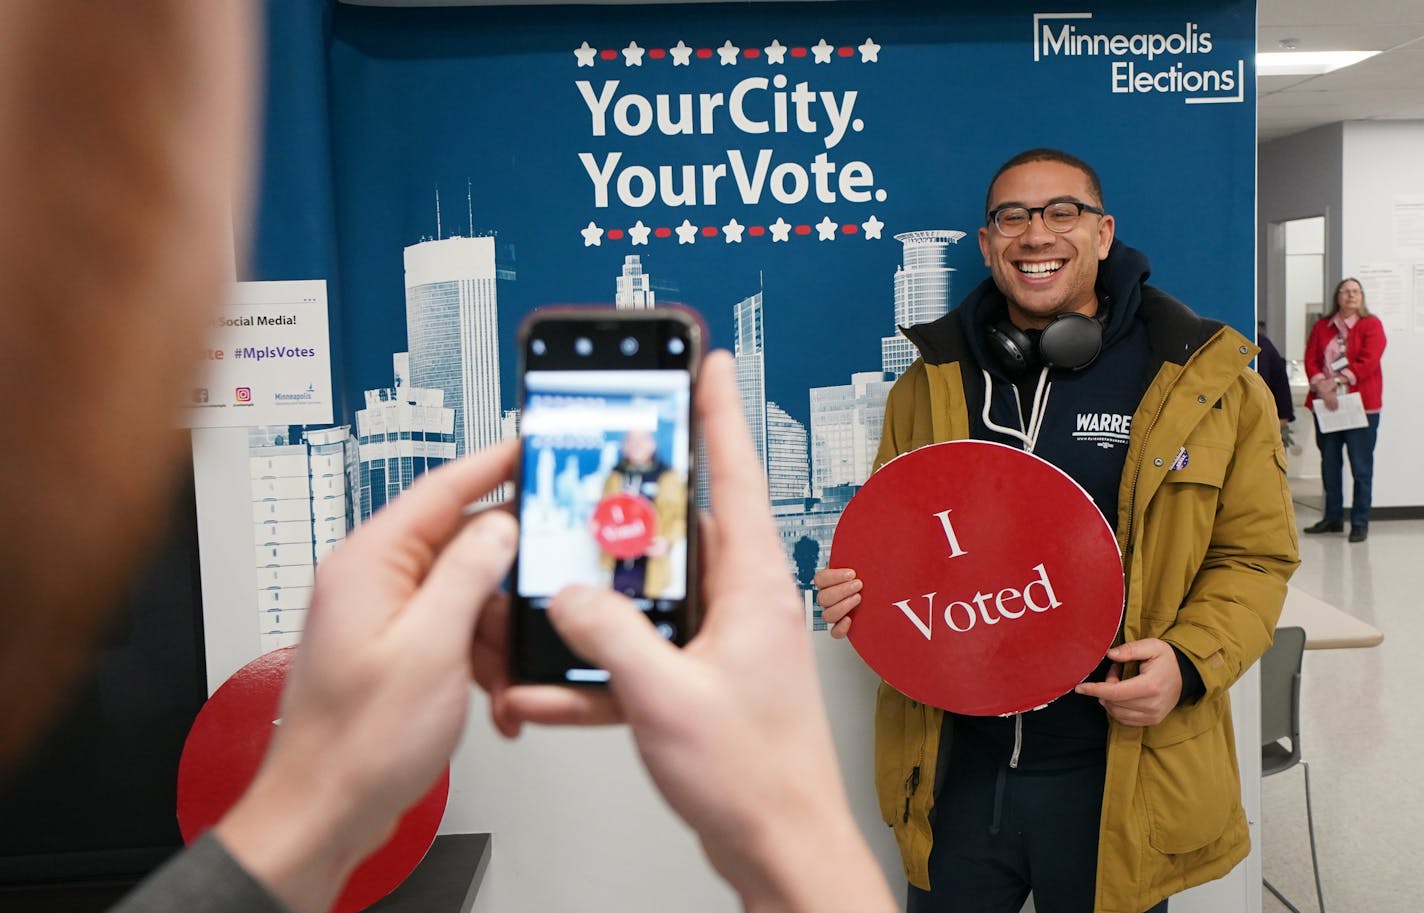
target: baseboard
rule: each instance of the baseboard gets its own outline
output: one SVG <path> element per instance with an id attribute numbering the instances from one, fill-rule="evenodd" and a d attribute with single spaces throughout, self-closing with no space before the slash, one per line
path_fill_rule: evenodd
<path id="1" fill-rule="evenodd" d="M 1372 507 L 1370 513 L 1370 521 L 1417 520 L 1424 519 L 1424 506 L 1393 506 L 1389 507 Z M 1292 499 L 1297 509 L 1303 508 L 1318 512 L 1323 510 L 1323 496 L 1294 493 Z M 1347 520 L 1350 509 L 1348 503 L 1344 509 Z"/>

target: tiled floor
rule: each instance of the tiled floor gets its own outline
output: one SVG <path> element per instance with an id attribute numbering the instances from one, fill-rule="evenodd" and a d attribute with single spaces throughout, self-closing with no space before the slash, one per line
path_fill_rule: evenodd
<path id="1" fill-rule="evenodd" d="M 1411 913 L 1424 905 L 1424 706 L 1424 538 L 1424 521 L 1374 521 L 1366 543 L 1349 544 L 1343 534 L 1301 536 L 1301 566 L 1291 584 L 1371 623 L 1385 633 L 1384 643 L 1377 648 L 1306 651 L 1302 677 L 1302 748 L 1311 773 L 1317 839 L 1326 909 L 1343 913 Z M 1302 772 L 1298 767 L 1267 779 L 1262 784 L 1263 866 L 1266 877 L 1305 913 L 1317 909 L 1310 863 Z M 1314 492 L 1303 486 L 1297 501 L 1297 522 L 1302 528 L 1321 518 L 1318 510 L 1304 504 Z M 1285 910 L 1275 898 L 1263 891 L 1263 913 Z"/>

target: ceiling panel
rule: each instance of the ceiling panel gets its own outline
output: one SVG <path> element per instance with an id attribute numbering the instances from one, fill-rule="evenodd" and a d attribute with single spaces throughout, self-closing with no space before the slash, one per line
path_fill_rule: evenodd
<path id="1" fill-rule="evenodd" d="M 1258 140 L 1274 139 L 1340 120 L 1373 119 L 1424 119 L 1424 5 L 1414 0 L 1349 0 L 1262 0 L 1258 8 L 1258 51 L 1277 51 L 1283 39 L 1295 39 L 1298 50 L 1380 50 L 1385 52 L 1352 67 L 1317 77 L 1269 77 L 1258 80 Z"/>

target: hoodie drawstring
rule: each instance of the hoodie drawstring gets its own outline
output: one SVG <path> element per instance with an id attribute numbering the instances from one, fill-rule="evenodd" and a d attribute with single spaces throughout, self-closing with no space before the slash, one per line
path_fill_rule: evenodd
<path id="1" fill-rule="evenodd" d="M 1033 452 L 1045 418 L 1051 386 L 1048 366 L 1041 369 L 1026 429 L 1022 431 L 996 424 L 989 416 L 993 390 L 993 379 L 987 369 L 981 368 L 985 383 L 985 393 L 982 412 L 982 417 L 986 427 L 993 431 L 1013 437 L 1024 442 L 1027 453 Z M 1018 402 L 1018 391 L 1015 386 L 1014 391 L 1016 403 Z"/>

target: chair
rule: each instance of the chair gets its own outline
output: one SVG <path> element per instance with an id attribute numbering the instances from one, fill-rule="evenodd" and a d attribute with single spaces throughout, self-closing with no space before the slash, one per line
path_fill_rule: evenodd
<path id="1" fill-rule="evenodd" d="M 1304 773 L 1308 828 L 1319 911 L 1325 913 L 1313 823 L 1308 765 L 1302 758 L 1300 736 L 1300 692 L 1301 670 L 1305 638 L 1304 629 L 1299 627 L 1276 628 L 1274 643 L 1260 659 L 1261 696 L 1262 778 L 1279 773 L 1299 764 Z M 1263 885 L 1293 913 L 1301 912 L 1263 876 Z"/>

